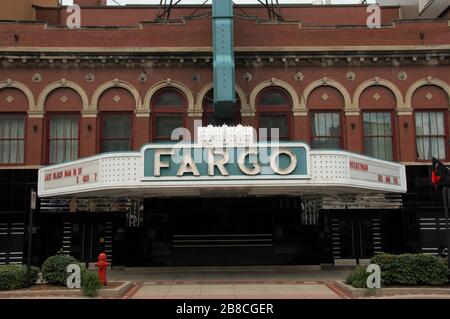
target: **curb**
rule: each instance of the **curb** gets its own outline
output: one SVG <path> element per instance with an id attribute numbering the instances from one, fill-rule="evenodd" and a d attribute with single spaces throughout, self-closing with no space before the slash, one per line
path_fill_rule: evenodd
<path id="1" fill-rule="evenodd" d="M 353 299 L 354 297 L 345 290 L 343 289 L 341 289 L 341 287 L 337 285 L 337 282 L 324 282 L 326 283 L 322 283 L 331 290 L 341 298 L 344 299 Z"/>
<path id="2" fill-rule="evenodd" d="M 129 288 L 129 290 L 122 295 L 121 299 L 131 299 L 138 291 L 142 286 L 144 284 L 141 282 L 137 282 L 133 283 L 131 288 Z"/>
<path id="3" fill-rule="evenodd" d="M 0 298 L 8 298 L 45 297 L 53 296 L 54 297 L 62 296 L 67 297 L 85 297 L 82 293 L 81 289 L 67 289 L 61 290 L 58 289 L 54 290 L 49 290 L 33 291 L 29 290 L 13 291 L 15 290 L 7 291 L 0 291 Z M 124 281 L 119 287 L 113 288 L 103 288 L 99 289 L 98 293 L 98 297 L 113 297 L 117 298 L 122 296 L 132 285 L 132 281 Z"/>
<path id="4" fill-rule="evenodd" d="M 391 296 L 414 295 L 450 295 L 450 288 L 437 288 L 429 287 L 431 288 L 423 287 L 419 288 L 413 287 L 397 288 L 399 287 L 391 288 L 370 289 L 364 288 L 355 288 L 351 286 L 346 284 L 342 281 L 336 281 L 336 286 L 343 291 L 348 295 L 354 298 L 364 297 L 385 296 Z"/>
<path id="5" fill-rule="evenodd" d="M 126 281 L 121 285 L 113 289 L 107 289 L 109 288 L 99 290 L 98 295 L 100 297 L 120 297 L 124 295 L 130 288 L 132 285 L 132 281 Z"/>

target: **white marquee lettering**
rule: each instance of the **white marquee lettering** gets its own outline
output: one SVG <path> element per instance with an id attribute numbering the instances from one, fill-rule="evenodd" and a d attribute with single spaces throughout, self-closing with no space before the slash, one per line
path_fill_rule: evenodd
<path id="1" fill-rule="evenodd" d="M 285 148 L 280 148 L 280 149 L 272 153 L 270 157 L 270 166 L 273 171 L 277 174 L 282 175 L 288 175 L 290 174 L 296 169 L 297 165 L 297 158 L 294 153 L 290 150 Z M 283 169 L 279 167 L 278 163 L 277 163 L 280 155 L 282 155 L 283 154 L 288 155 L 290 159 L 290 163 L 288 167 Z"/>
<path id="2" fill-rule="evenodd" d="M 200 173 L 195 163 L 190 154 L 186 154 L 183 158 L 182 162 L 179 167 L 177 174 L 177 176 L 182 176 L 187 173 L 191 173 L 195 176 L 200 176 Z"/>
<path id="3" fill-rule="evenodd" d="M 221 175 L 224 176 L 228 176 L 229 174 L 225 167 L 225 164 L 228 163 L 229 159 L 229 154 L 226 150 L 220 149 L 208 149 L 208 175 L 210 176 L 214 176 L 215 170 L 214 168 L 217 167 L 219 170 Z M 218 159 L 216 155 L 220 155 L 220 159 Z"/>
<path id="4" fill-rule="evenodd" d="M 174 153 L 175 152 L 171 149 L 166 149 L 159 149 L 155 150 L 154 157 L 154 176 L 160 177 L 160 169 L 163 168 L 168 168 L 170 164 L 166 161 L 161 161 L 161 156 L 164 155 L 173 155 Z"/>
<path id="5" fill-rule="evenodd" d="M 248 156 L 253 155 L 256 157 L 258 156 L 258 152 L 255 150 L 248 150 L 250 151 L 242 152 L 239 154 L 238 165 L 240 169 L 244 174 L 249 175 L 256 175 L 260 174 L 261 170 L 261 167 L 257 159 L 255 163 L 250 162 L 252 166 L 254 167 L 250 168 L 245 165 L 245 158 Z"/>

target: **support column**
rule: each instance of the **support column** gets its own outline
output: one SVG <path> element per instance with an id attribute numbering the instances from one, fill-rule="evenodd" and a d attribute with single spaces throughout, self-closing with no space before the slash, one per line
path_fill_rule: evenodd
<path id="1" fill-rule="evenodd" d="M 80 120 L 79 145 L 80 145 L 79 152 L 79 158 L 90 156 L 97 154 L 100 150 L 100 146 L 97 145 L 97 129 L 97 118 L 95 114 L 95 116 L 89 115 L 90 116 L 83 115 Z"/>
<path id="2" fill-rule="evenodd" d="M 133 126 L 132 147 L 132 150 L 139 151 L 141 147 L 150 142 L 150 130 L 151 132 L 150 123 L 150 115 L 148 114 L 142 115 L 136 114 L 136 118 L 135 116 Z"/>
<path id="3" fill-rule="evenodd" d="M 397 161 L 406 162 L 415 162 L 417 159 L 415 139 L 414 122 L 414 118 L 412 112 L 406 113 L 400 113 L 399 111 L 397 118 L 398 118 L 397 133 L 398 137 L 395 142 L 397 143 L 396 147 L 398 156 Z"/>
<path id="4" fill-rule="evenodd" d="M 40 165 L 41 161 L 45 161 L 43 150 L 46 150 L 48 146 L 44 144 L 45 132 L 44 117 L 43 115 L 39 117 L 28 117 L 27 120 L 26 130 L 25 157 L 24 161 L 26 165 Z"/>
<path id="5" fill-rule="evenodd" d="M 293 118 L 292 128 L 293 132 L 293 139 L 296 141 L 301 141 L 309 144 L 310 140 L 310 132 L 307 114 L 304 114 L 300 115 L 294 115 Z"/>
<path id="6" fill-rule="evenodd" d="M 359 112 L 353 112 L 350 114 L 346 114 L 345 123 L 345 135 L 347 139 L 346 142 L 346 150 L 357 153 L 363 153 L 364 149 L 362 140 L 363 140 L 362 136 L 363 132 L 362 123 Z"/>

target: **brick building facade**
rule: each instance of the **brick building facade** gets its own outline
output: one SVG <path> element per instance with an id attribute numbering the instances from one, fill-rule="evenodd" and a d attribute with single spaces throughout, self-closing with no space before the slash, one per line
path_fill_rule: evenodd
<path id="1" fill-rule="evenodd" d="M 320 224 L 303 230 L 302 235 L 287 240 L 300 243 L 289 258 L 262 258 L 241 263 L 329 263 L 336 259 L 333 250 L 340 250 L 339 258 L 367 258 L 376 251 L 440 253 L 445 242 L 439 219 L 442 212 L 440 197 L 432 191 L 428 176 L 431 156 L 450 162 L 449 133 L 450 62 L 449 22 L 446 18 L 422 20 L 401 20 L 399 7 L 381 7 L 381 28 L 369 29 L 366 25 L 368 14 L 364 5 L 321 6 L 289 5 L 280 7 L 284 20 L 267 20 L 265 8 L 256 6 L 235 6 L 236 117 L 234 122 L 255 127 L 278 127 L 284 140 L 304 141 L 314 148 L 337 148 L 407 164 L 408 192 L 399 199 L 403 204 L 394 209 L 385 203 L 361 216 L 364 207 L 322 209 Z M 0 262 L 21 261 L 30 187 L 36 184 L 38 167 L 115 150 L 139 150 L 144 144 L 167 140 L 172 127 L 185 126 L 193 133 L 195 120 L 205 124 L 212 123 L 212 39 L 210 7 L 181 6 L 173 8 L 170 21 L 154 21 L 158 7 L 109 7 L 97 5 L 97 1 L 75 1 L 82 5 L 80 29 L 67 29 L 65 24 L 68 14 L 65 7 L 46 8 L 36 7 L 36 21 L 0 21 L 0 124 L 3 129 L 0 163 L 2 208 L 0 223 L 6 240 L 2 240 Z M 94 213 L 86 220 L 86 215 L 57 213 L 55 201 L 42 201 L 35 226 L 35 263 L 40 262 L 70 241 L 69 252 L 86 261 L 93 261 L 94 252 L 88 257 L 83 255 L 88 243 L 110 241 L 117 265 L 198 264 L 199 260 L 182 257 L 171 261 L 140 255 L 139 259 L 127 261 L 121 218 Z M 146 231 L 163 233 L 159 248 L 151 245 L 156 250 L 171 242 L 166 237 L 164 217 L 157 216 L 148 223 L 160 227 L 127 236 L 138 242 L 145 242 Z M 232 264 L 235 256 L 231 251 L 229 259 L 211 258 L 210 264 Z M 315 250 L 307 238 L 312 233 L 324 244 Z M 166 205 L 157 199 L 148 199 L 146 205 Z M 72 238 L 64 237 L 71 227 Z M 250 224 L 253 217 L 247 216 L 245 222 Z M 70 203 L 60 204 L 69 210 Z M 188 207 L 199 205 L 189 202 Z"/>

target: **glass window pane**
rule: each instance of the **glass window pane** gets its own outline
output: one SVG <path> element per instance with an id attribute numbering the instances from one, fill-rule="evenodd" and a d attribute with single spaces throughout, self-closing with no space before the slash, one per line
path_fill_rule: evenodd
<path id="1" fill-rule="evenodd" d="M 74 160 L 78 158 L 78 115 L 55 115 L 50 117 L 50 130 L 49 153 L 49 162 L 52 164 L 70 160 Z"/>
<path id="2" fill-rule="evenodd" d="M 415 119 L 416 129 L 416 134 L 417 136 L 421 136 L 424 135 L 423 129 L 422 118 L 422 113 L 416 113 Z"/>
<path id="3" fill-rule="evenodd" d="M 285 106 L 290 104 L 287 97 L 285 93 L 280 90 L 272 89 L 273 90 L 268 90 L 263 92 L 259 102 L 260 105 L 267 106 Z"/>
<path id="4" fill-rule="evenodd" d="M 278 138 L 285 140 L 289 138 L 288 116 L 285 114 L 273 114 L 267 113 L 260 115 L 260 126 L 259 124 L 260 129 L 267 129 L 267 138 L 269 139 L 276 138 L 276 133 L 278 129 Z"/>
<path id="5" fill-rule="evenodd" d="M 182 115 L 176 114 L 178 115 L 157 115 L 156 122 L 156 139 L 163 139 L 170 140 L 171 138 L 172 132 L 177 128 L 184 127 L 183 115 Z"/>
<path id="6" fill-rule="evenodd" d="M 9 148 L 10 141 L 8 140 L 3 140 L 2 143 L 2 152 L 1 161 L 3 164 L 8 163 L 9 163 L 9 158 L 10 146 Z"/>
<path id="7" fill-rule="evenodd" d="M 443 114 L 444 115 L 442 112 L 438 112 L 440 113 L 436 113 L 436 129 L 437 135 L 445 135 L 444 124 Z"/>
<path id="8" fill-rule="evenodd" d="M 423 134 L 426 135 L 430 135 L 430 114 L 428 113 L 423 113 L 422 120 L 423 130 Z"/>
<path id="9" fill-rule="evenodd" d="M 443 112 L 418 112 L 415 114 L 416 122 L 416 135 L 417 155 L 419 159 L 429 160 L 433 157 L 440 159 L 445 159 L 446 157 L 445 139 L 444 114 Z"/>
<path id="10" fill-rule="evenodd" d="M 335 112 L 325 112 L 321 113 L 317 112 L 312 114 L 312 136 L 311 147 L 318 149 L 339 149 L 341 144 L 341 135 L 340 120 L 339 113 Z"/>
<path id="11" fill-rule="evenodd" d="M 155 106 L 158 107 L 184 107 L 185 102 L 184 101 L 183 97 L 181 94 L 174 90 L 164 90 L 164 91 L 157 95 L 156 101 L 155 102 Z"/>
<path id="12" fill-rule="evenodd" d="M 24 144 L 25 126 L 25 116 L 21 115 L 9 114 L 0 115 L 0 140 L 1 146 L 0 153 L 1 151 L 0 162 L 3 164 L 14 164 L 23 163 Z"/>
<path id="13" fill-rule="evenodd" d="M 24 163 L 24 157 L 25 141 L 23 140 L 19 140 L 18 143 L 18 152 L 17 163 Z"/>
<path id="14" fill-rule="evenodd" d="M 437 125 L 437 113 L 434 112 L 429 114 L 430 121 L 429 124 L 429 131 L 430 135 L 437 135 L 438 130 Z"/>
<path id="15" fill-rule="evenodd" d="M 446 158 L 445 145 L 445 138 L 438 138 L 438 153 L 436 155 L 437 158 L 440 159 L 444 159 Z"/>
<path id="16" fill-rule="evenodd" d="M 393 151 L 392 147 L 393 143 L 392 138 L 393 138 L 392 133 L 391 114 L 388 112 L 367 112 L 363 114 L 364 136 L 364 146 L 365 154 L 379 159 L 392 160 L 393 158 Z"/>
<path id="17" fill-rule="evenodd" d="M 106 114 L 102 116 L 103 120 L 102 121 L 103 125 L 102 134 L 102 152 L 122 151 L 126 151 L 131 150 L 132 119 L 130 114 Z"/>

